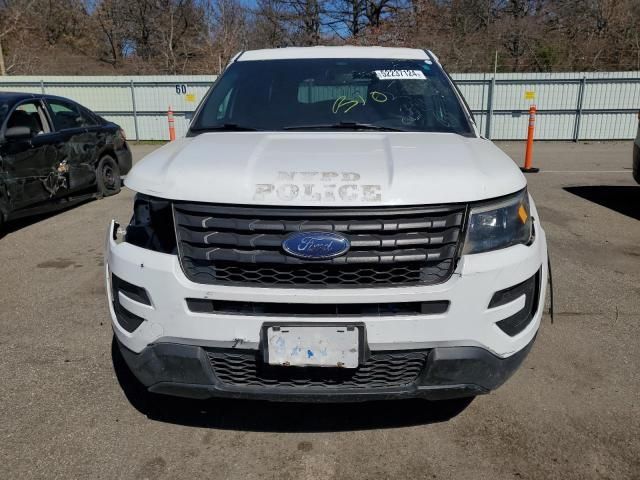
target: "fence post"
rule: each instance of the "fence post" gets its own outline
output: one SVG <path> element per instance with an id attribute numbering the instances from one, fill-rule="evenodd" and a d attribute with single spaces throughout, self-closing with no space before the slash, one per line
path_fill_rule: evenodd
<path id="1" fill-rule="evenodd" d="M 478 126 L 478 130 L 484 130 L 486 134 L 486 118 L 487 116 L 485 111 L 485 107 L 486 103 L 485 104 L 486 79 L 486 72 L 483 72 L 482 83 L 482 92 L 480 108 L 480 113 L 481 117 L 480 118 L 481 121 Z"/>
<path id="2" fill-rule="evenodd" d="M 130 79 L 130 87 L 132 104 L 134 124 L 135 133 L 135 137 L 136 141 L 140 141 L 138 127 L 137 111 L 135 97 L 135 92 L 134 81 Z"/>
<path id="3" fill-rule="evenodd" d="M 40 81 L 41 93 L 42 94 L 44 95 L 45 94 L 45 90 L 44 81 L 41 79 Z"/>
<path id="4" fill-rule="evenodd" d="M 579 141 L 580 135 L 581 118 L 582 114 L 584 96 L 587 80 L 585 75 L 581 80 L 579 90 L 577 103 L 576 114 L 576 119 L 574 127 L 574 131 L 573 140 L 575 142 Z"/>
<path id="5" fill-rule="evenodd" d="M 486 130 L 486 135 L 487 139 L 491 140 L 492 138 L 493 116 L 494 98 L 496 82 L 496 77 L 494 73 L 489 87 L 488 98 L 488 110 Z"/>

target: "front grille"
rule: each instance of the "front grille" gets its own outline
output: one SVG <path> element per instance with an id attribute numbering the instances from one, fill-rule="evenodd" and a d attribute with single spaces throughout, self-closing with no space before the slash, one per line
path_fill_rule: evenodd
<path id="1" fill-rule="evenodd" d="M 243 387 L 306 388 L 329 389 L 336 388 L 347 389 L 399 387 L 413 384 L 425 365 L 429 351 L 387 352 L 375 352 L 361 365 L 356 369 L 321 367 L 289 367 L 273 366 L 263 363 L 260 353 L 252 351 L 246 352 L 223 350 L 208 350 L 207 354 L 214 373 L 218 380 L 226 385 Z"/>
<path id="2" fill-rule="evenodd" d="M 382 286 L 424 284 L 430 285 L 447 281 L 455 266 L 466 206 L 340 209 L 248 207 L 231 207 L 196 203 L 174 202 L 174 214 L 180 259 L 185 275 L 194 282 L 208 284 L 247 284 L 261 286 L 315 287 L 320 286 Z M 282 241 L 291 233 L 301 231 L 324 231 L 339 232 L 349 239 L 351 248 L 344 256 L 318 261 L 301 259 L 287 255 L 282 248 Z"/>
<path id="3" fill-rule="evenodd" d="M 373 268 L 369 266 L 359 267 L 354 266 L 338 268 L 328 266 L 324 264 L 314 264 L 310 263 L 296 267 L 284 265 L 261 265 L 218 263 L 215 268 L 215 282 L 249 283 L 285 285 L 366 285 L 406 283 L 419 283 L 423 277 L 422 264 L 418 263 L 403 264 L 381 264 Z M 207 278 L 211 273 L 199 269 L 194 277 L 203 283 L 208 283 Z M 441 267 L 446 271 L 448 267 L 448 263 Z"/>

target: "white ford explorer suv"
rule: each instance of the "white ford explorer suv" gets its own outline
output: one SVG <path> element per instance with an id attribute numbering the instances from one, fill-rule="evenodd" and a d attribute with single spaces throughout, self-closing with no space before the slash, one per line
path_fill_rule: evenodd
<path id="1" fill-rule="evenodd" d="M 140 161 L 127 176 L 126 185 L 137 193 L 125 235 L 113 221 L 106 241 L 106 278 L 115 339 L 127 365 L 148 391 L 195 398 L 224 397 L 306 401 L 349 401 L 417 397 L 439 399 L 478 395 L 496 389 L 517 369 L 533 345 L 541 320 L 548 274 L 546 239 L 524 177 L 511 159 L 481 135 L 462 97 L 431 51 L 369 47 L 316 47 L 250 51 L 238 54 L 210 90 L 196 112 L 186 138 L 167 144 Z"/>

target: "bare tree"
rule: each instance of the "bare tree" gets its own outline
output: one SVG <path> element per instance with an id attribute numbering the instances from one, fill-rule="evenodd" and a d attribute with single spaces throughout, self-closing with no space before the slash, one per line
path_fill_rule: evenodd
<path id="1" fill-rule="evenodd" d="M 239 0 L 0 0 L 0 74 L 17 73 L 199 73 L 217 71 L 238 51 L 243 49 L 297 45 L 338 44 L 386 45 L 431 48 L 447 61 L 448 68 L 457 71 L 480 71 L 492 69 L 496 50 L 501 71 L 524 71 L 640 69 L 640 0 L 256 0 L 253 4 Z"/>
<path id="2" fill-rule="evenodd" d="M 116 68 L 123 62 L 125 56 L 128 52 L 130 45 L 128 35 L 129 20 L 127 16 L 122 14 L 127 10 L 127 5 L 125 0 L 103 0 L 97 7 L 93 17 L 98 29 L 103 35 L 103 41 L 97 43 L 98 59 Z"/>
<path id="3" fill-rule="evenodd" d="M 7 66 L 5 62 L 5 55 L 3 45 L 5 39 L 19 31 L 23 26 L 20 21 L 24 17 L 25 13 L 31 9 L 34 0 L 26 1 L 21 1 L 3 0 L 0 4 L 0 11 L 2 14 L 0 17 L 0 75 L 4 77 L 7 73 Z"/>
<path id="4" fill-rule="evenodd" d="M 257 0 L 256 6 L 248 11 L 249 16 L 248 21 L 250 25 L 248 28 L 247 35 L 248 48 L 280 47 L 292 44 L 291 41 L 290 33 L 284 20 L 284 9 L 279 0 Z"/>
<path id="5" fill-rule="evenodd" d="M 348 35 L 352 37 L 357 37 L 366 26 L 366 5 L 365 0 L 338 0 L 332 4 L 329 10 L 329 15 L 338 25 L 342 25 L 343 29 L 333 29 L 338 31 L 345 30 Z M 330 21 L 329 25 L 333 28 L 334 23 Z M 337 33 L 341 36 L 344 34 Z"/>
<path id="6" fill-rule="evenodd" d="M 281 17 L 281 20 L 288 32 L 292 43 L 305 46 L 320 44 L 321 34 L 322 20 L 325 13 L 323 0 L 275 0 L 275 4 Z"/>
<path id="7" fill-rule="evenodd" d="M 218 58 L 218 70 L 221 70 L 229 61 L 234 54 L 241 50 L 245 49 L 247 44 L 247 13 L 240 3 L 236 0 L 215 0 L 211 6 L 210 20 L 211 24 L 210 31 L 210 39 Z"/>

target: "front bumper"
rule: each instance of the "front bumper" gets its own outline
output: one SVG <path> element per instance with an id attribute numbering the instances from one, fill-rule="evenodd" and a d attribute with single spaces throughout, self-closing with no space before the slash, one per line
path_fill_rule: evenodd
<path id="1" fill-rule="evenodd" d="M 204 399 L 214 397 L 245 398 L 279 401 L 298 401 L 331 402 L 381 400 L 412 398 L 424 398 L 430 400 L 440 400 L 485 394 L 503 384 L 518 368 L 533 345 L 534 339 L 513 356 L 502 359 L 479 347 L 441 347 L 428 351 L 425 366 L 414 381 L 406 385 L 384 388 L 329 388 L 232 385 L 218 377 L 210 364 L 206 349 L 202 347 L 169 343 L 159 343 L 148 346 L 140 354 L 135 354 L 118 342 L 119 347 L 126 364 L 136 376 L 151 392 L 191 398 Z"/>
<path id="2" fill-rule="evenodd" d="M 107 236 L 105 270 L 113 329 L 127 363 L 140 380 L 153 391 L 197 397 L 221 396 L 307 399 L 329 398 L 333 401 L 416 396 L 438 398 L 486 393 L 503 383 L 520 364 L 531 347 L 541 321 L 548 275 L 545 233 L 536 221 L 534 242 L 530 245 L 518 245 L 494 252 L 463 256 L 450 280 L 438 285 L 383 288 L 275 288 L 209 285 L 193 283 L 183 273 L 177 256 L 150 251 L 116 240 L 116 226 L 113 222 Z M 261 334 L 264 321 L 272 323 L 292 321 L 293 317 L 248 315 L 193 312 L 185 299 L 195 299 L 278 304 L 352 304 L 408 302 L 449 302 L 449 309 L 443 313 L 384 316 L 358 316 L 355 320 L 365 326 L 367 352 L 423 351 L 427 356 L 425 367 L 413 383 L 389 389 L 362 389 L 354 392 L 343 389 L 316 392 L 312 389 L 250 388 L 223 384 L 216 377 L 207 359 L 207 352 L 215 348 L 257 353 L 261 348 Z M 533 316 L 517 334 L 509 335 L 497 324 L 526 308 L 524 295 L 494 308 L 488 308 L 495 293 L 519 284 L 535 275 L 539 271 L 539 290 Z M 148 305 L 120 292 L 115 303 L 111 286 L 112 275 L 135 286 L 142 287 L 148 296 Z M 306 323 L 354 323 L 353 317 L 311 315 L 294 319 Z M 114 307 L 126 309 L 140 325 L 126 330 L 118 320 Z"/>

